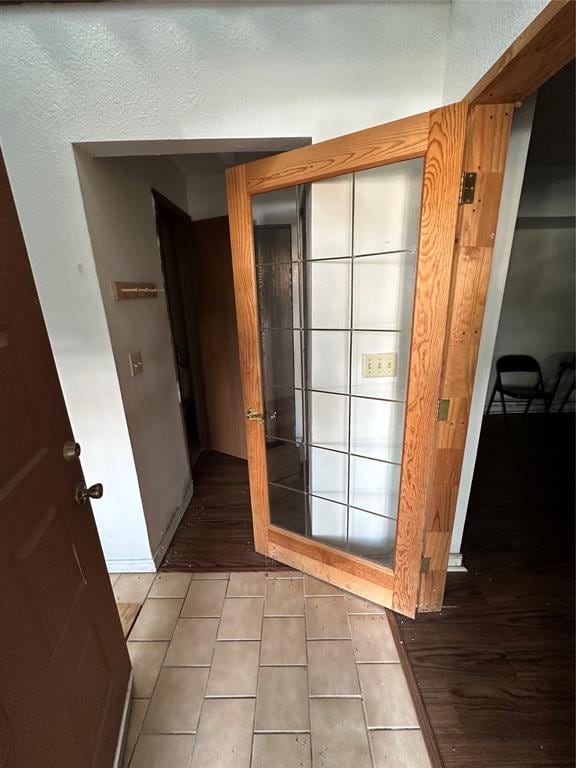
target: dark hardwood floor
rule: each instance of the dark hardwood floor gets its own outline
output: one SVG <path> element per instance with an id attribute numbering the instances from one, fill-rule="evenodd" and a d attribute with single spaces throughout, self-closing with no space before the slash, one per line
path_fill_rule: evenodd
<path id="1" fill-rule="evenodd" d="M 463 544 L 464 562 L 470 573 L 449 575 L 442 613 L 419 615 L 416 620 L 398 619 L 400 633 L 445 765 L 450 768 L 574 768 L 574 414 L 556 416 L 511 416 L 507 433 L 501 416 L 485 417 Z"/>
<path id="2" fill-rule="evenodd" d="M 161 571 L 239 571 L 287 569 L 287 567 L 256 553 L 254 547 L 247 466 L 247 462 L 230 456 L 214 452 L 204 452 L 196 465 L 194 473 L 194 496 L 182 520 L 160 567 Z"/>

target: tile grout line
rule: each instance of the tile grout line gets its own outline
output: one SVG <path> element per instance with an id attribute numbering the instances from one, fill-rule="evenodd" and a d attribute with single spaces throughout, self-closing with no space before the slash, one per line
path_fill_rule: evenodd
<path id="1" fill-rule="evenodd" d="M 360 701 L 363 715 L 367 741 L 368 743 L 368 747 L 372 768 L 377 768 L 372 742 L 368 725 L 368 720 L 363 690 L 358 669 L 357 654 L 354 646 L 352 629 L 352 625 L 350 619 L 350 614 L 347 613 L 347 619 L 352 645 L 352 649 L 354 657 L 356 674 L 361 695 Z"/>
<path id="2" fill-rule="evenodd" d="M 275 735 L 292 734 L 296 735 L 300 734 L 305 735 L 310 735 L 310 729 L 305 730 L 303 729 L 288 729 L 284 730 L 278 729 L 272 729 L 268 730 L 261 729 L 257 730 L 254 730 L 254 735 Z"/>
<path id="3" fill-rule="evenodd" d="M 258 695 L 260 680 L 260 674 L 263 639 L 263 630 L 264 614 L 268 580 L 266 576 L 265 580 L 264 595 L 262 606 L 262 612 L 260 624 L 260 635 L 258 659 L 256 687 L 256 693 L 254 699 L 254 709 L 252 721 L 252 729 L 250 755 L 250 765 L 252 765 L 254 758 L 254 750 L 256 731 L 255 725 L 256 723 L 256 715 L 258 699 Z"/>
<path id="4" fill-rule="evenodd" d="M 174 634 L 178 619 L 177 620 L 174 625 L 171 638 L 167 641 L 150 640 L 142 641 L 130 641 L 130 634 L 126 640 L 126 644 L 129 642 L 166 642 L 166 647 L 155 682 L 150 695 L 147 699 L 148 703 L 138 732 L 132 753 L 130 757 L 130 762 L 127 767 L 132 763 L 132 759 L 139 739 L 142 734 L 142 729 L 149 710 L 152 699 L 155 692 L 160 675 L 164 666 L 164 662 L 171 642 Z M 157 577 L 155 577 L 150 586 L 141 607 L 142 608 L 148 598 L 148 596 Z M 181 611 L 184 604 L 185 596 L 182 599 Z M 143 696 L 141 700 L 146 700 Z M 162 600 L 166 598 L 158 598 Z"/>
<path id="5" fill-rule="evenodd" d="M 160 641 L 156 640 L 136 641 L 130 641 L 133 642 L 166 642 L 166 648 L 162 658 L 161 664 L 150 695 L 147 700 L 148 702 L 134 745 L 127 768 L 131 768 L 132 762 L 140 737 L 143 735 L 142 730 L 149 711 L 152 700 L 156 690 L 161 673 L 164 668 L 164 662 L 174 635 L 180 613 L 184 604 L 186 596 L 183 597 L 178 617 L 174 625 L 171 638 L 168 641 L 164 640 Z M 126 640 L 126 645 L 130 640 L 130 634 Z M 142 608 L 145 602 L 147 598 L 145 600 L 142 604 Z M 162 600 L 167 598 L 158 598 Z M 186 590 L 187 595 L 188 590 Z"/>
<path id="6" fill-rule="evenodd" d="M 204 709 L 205 702 L 208 700 L 207 693 L 217 641 L 225 602 L 230 579 L 230 575 L 228 572 L 226 579 L 211 579 L 205 581 L 226 581 L 227 586 L 226 587 L 220 609 L 220 616 L 218 617 L 218 625 L 216 629 L 216 633 L 209 667 L 200 708 L 199 710 L 193 747 L 189 758 L 188 767 L 191 768 L 195 750 L 197 746 L 199 726 Z M 194 580 L 193 578 L 189 587 L 191 586 Z"/>
<path id="7" fill-rule="evenodd" d="M 330 693 L 328 694 L 309 694 L 309 699 L 323 699 L 321 700 L 330 699 L 346 699 L 357 700 L 362 698 L 362 694 L 336 694 Z"/>
<path id="8" fill-rule="evenodd" d="M 306 580 L 304 578 L 302 588 L 303 593 L 304 611 L 305 651 L 306 657 L 306 674 L 308 695 L 307 700 L 308 716 L 310 733 L 309 742 L 309 747 L 310 765 L 313 766 L 313 743 L 312 724 L 310 700 L 310 670 L 308 650 L 308 615 L 306 597 Z"/>

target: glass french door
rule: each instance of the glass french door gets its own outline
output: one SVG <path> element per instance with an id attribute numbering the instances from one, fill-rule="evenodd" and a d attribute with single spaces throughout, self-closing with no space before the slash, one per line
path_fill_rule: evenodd
<path id="1" fill-rule="evenodd" d="M 227 181 L 255 540 L 258 551 L 407 615 L 415 615 L 426 500 L 430 477 L 432 445 L 447 318 L 465 119 L 462 105 L 453 106 L 230 169 Z"/>

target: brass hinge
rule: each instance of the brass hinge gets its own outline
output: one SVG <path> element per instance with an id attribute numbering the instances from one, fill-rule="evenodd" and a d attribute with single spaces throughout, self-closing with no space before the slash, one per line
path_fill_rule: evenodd
<path id="1" fill-rule="evenodd" d="M 436 421 L 439 422 L 447 421 L 448 419 L 450 404 L 450 399 L 439 399 L 437 405 L 437 410 Z"/>
<path id="2" fill-rule="evenodd" d="M 462 171 L 459 200 L 459 204 L 470 204 L 474 202 L 476 181 L 477 177 L 476 172 L 470 172 Z"/>
<path id="3" fill-rule="evenodd" d="M 428 573 L 430 569 L 431 559 L 430 557 L 422 557 L 421 562 L 420 572 L 426 574 L 424 573 Z"/>

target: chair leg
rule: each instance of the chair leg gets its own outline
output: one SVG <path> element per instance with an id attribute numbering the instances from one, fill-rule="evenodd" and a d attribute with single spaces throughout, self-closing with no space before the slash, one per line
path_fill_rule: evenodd
<path id="1" fill-rule="evenodd" d="M 564 407 L 568 401 L 572 393 L 576 388 L 576 383 L 573 383 L 570 389 L 569 389 L 564 397 L 558 410 L 558 413 L 562 412 L 562 411 Z"/>
<path id="2" fill-rule="evenodd" d="M 524 411 L 524 415 L 526 415 L 529 411 L 529 409 L 533 401 L 533 399 L 531 398 L 529 398 L 525 409 Z"/>
<path id="3" fill-rule="evenodd" d="M 505 398 L 504 394 L 502 390 L 500 390 L 500 393 L 503 411 L 506 428 L 507 430 L 508 428 L 507 412 L 505 402 Z"/>
<path id="4" fill-rule="evenodd" d="M 489 400 L 487 412 L 489 415 L 496 393 L 498 388 L 497 384 L 497 380 L 494 384 L 491 395 Z"/>

